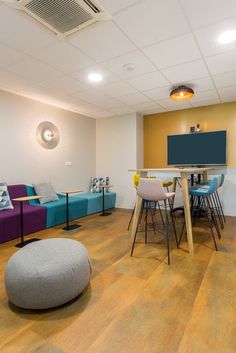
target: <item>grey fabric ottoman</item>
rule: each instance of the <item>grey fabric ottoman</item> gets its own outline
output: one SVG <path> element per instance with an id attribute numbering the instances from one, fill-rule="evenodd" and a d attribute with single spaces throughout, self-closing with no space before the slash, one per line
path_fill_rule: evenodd
<path id="1" fill-rule="evenodd" d="M 55 307 L 63 304 L 78 296 L 89 283 L 91 274 L 91 268 L 88 253 L 85 247 L 79 242 L 75 240 L 61 238 L 55 239 L 53 238 L 32 243 L 19 250 L 9 259 L 5 274 L 5 284 L 8 297 L 11 302 L 20 307 L 27 309 L 45 309 Z"/>

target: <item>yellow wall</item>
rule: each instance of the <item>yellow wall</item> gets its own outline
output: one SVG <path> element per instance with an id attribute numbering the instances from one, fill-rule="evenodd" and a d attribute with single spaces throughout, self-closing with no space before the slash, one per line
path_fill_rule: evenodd
<path id="1" fill-rule="evenodd" d="M 236 167 L 236 102 L 230 102 L 232 103 L 227 103 L 203 107 L 156 114 L 148 115 L 144 117 L 144 167 L 148 168 L 165 167 L 167 166 L 167 136 L 173 134 L 188 133 L 190 126 L 195 126 L 199 123 L 202 131 L 227 130 L 227 153 L 228 159 L 226 164 L 230 167 Z"/>

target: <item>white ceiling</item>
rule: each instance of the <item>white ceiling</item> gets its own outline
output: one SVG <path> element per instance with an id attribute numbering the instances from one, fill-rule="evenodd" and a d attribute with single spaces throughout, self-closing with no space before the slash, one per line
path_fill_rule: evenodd
<path id="1" fill-rule="evenodd" d="M 227 30 L 236 30 L 236 0 L 98 0 L 112 15 L 112 20 L 90 27 L 72 36 L 65 41 L 61 41 L 46 29 L 26 16 L 0 3 L 0 88 L 80 113 L 95 118 L 109 117 L 119 114 L 138 112 L 145 114 L 175 110 L 227 102 L 236 100 L 236 43 L 224 45 L 217 44 L 217 36 Z M 169 99 L 169 91 L 175 84 L 188 84 L 195 89 L 195 96 L 188 102 L 175 102 Z M 104 77 L 102 83 L 89 83 L 87 77 L 90 72 L 100 72 Z M 136 68 L 132 71 L 124 71 L 123 64 L 132 63 Z"/>

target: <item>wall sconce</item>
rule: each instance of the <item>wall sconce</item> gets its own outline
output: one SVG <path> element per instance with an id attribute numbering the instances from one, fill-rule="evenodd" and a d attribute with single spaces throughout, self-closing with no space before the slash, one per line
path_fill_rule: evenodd
<path id="1" fill-rule="evenodd" d="M 44 121 L 39 124 L 37 128 L 36 133 L 37 140 L 41 146 L 47 149 L 52 149 L 56 147 L 58 145 L 60 137 L 59 136 L 59 132 L 57 128 L 53 123 L 46 121 Z"/>

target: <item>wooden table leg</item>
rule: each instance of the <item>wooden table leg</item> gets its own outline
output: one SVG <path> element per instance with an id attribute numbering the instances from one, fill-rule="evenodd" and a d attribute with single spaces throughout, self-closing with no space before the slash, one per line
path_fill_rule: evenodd
<path id="1" fill-rule="evenodd" d="M 203 182 L 207 182 L 208 180 L 208 175 L 207 171 L 204 171 L 203 174 Z"/>
<path id="2" fill-rule="evenodd" d="M 193 245 L 192 226 L 190 208 L 189 198 L 188 183 L 188 174 L 183 172 L 182 174 L 181 172 L 182 191 L 183 195 L 184 209 L 186 226 L 187 236 L 188 241 L 189 253 L 193 253 L 194 251 Z"/>
<path id="3" fill-rule="evenodd" d="M 131 231 L 131 243 L 133 243 L 133 242 L 136 232 L 138 225 L 140 215 L 142 204 L 142 199 L 141 197 L 137 195 L 136 198 L 135 209 L 133 219 Z"/>
<path id="4" fill-rule="evenodd" d="M 176 193 L 177 181 L 177 177 L 174 177 L 173 180 L 172 192 Z M 172 206 L 174 209 L 175 196 L 175 194 L 172 199 Z"/>
<path id="5" fill-rule="evenodd" d="M 136 195 L 136 199 L 135 208 L 134 212 L 132 225 L 131 232 L 131 243 L 132 245 L 135 236 L 138 225 L 140 214 L 142 206 L 142 198 L 140 196 Z M 147 177 L 148 172 L 141 172 L 140 175 L 143 178 Z"/>

